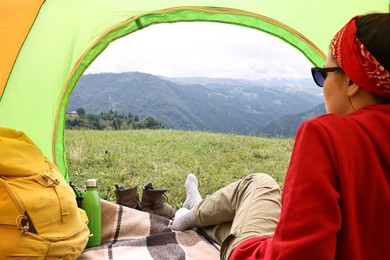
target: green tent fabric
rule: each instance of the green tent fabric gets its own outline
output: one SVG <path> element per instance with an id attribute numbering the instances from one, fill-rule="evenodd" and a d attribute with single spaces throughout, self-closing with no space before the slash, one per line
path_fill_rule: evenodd
<path id="1" fill-rule="evenodd" d="M 354 15 L 372 12 L 389 12 L 389 0 L 316 0 L 275 0 L 271 1 L 259 0 L 190 0 L 184 1 L 162 0 L 48 0 L 44 1 L 32 0 L 0 0 L 0 126 L 21 130 L 30 136 L 42 150 L 46 156 L 57 164 L 64 176 L 68 178 L 67 174 L 64 141 L 64 127 L 66 107 L 71 93 L 77 81 L 85 70 L 102 51 L 114 40 L 154 24 L 162 23 L 207 21 L 226 23 L 244 26 L 269 33 L 284 40 L 299 50 L 315 65 L 322 66 L 327 52 L 330 40 L 334 33 Z"/>

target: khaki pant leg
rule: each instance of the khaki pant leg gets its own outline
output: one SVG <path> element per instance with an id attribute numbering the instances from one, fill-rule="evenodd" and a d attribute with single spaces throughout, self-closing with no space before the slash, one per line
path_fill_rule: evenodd
<path id="1" fill-rule="evenodd" d="M 260 236 L 272 236 L 276 227 L 279 218 L 281 206 L 280 197 L 280 188 L 273 178 L 266 174 L 260 173 L 258 174 L 252 174 L 238 181 L 228 185 L 207 197 L 197 206 L 195 220 L 197 226 L 204 227 L 205 232 L 219 244 L 222 239 L 221 256 L 222 259 L 228 259 L 233 249 L 241 242 L 249 238 Z M 218 227 L 209 227 L 216 225 Z"/>
<path id="2" fill-rule="evenodd" d="M 218 244 L 221 245 L 230 234 L 232 223 L 233 222 L 225 222 L 225 223 L 201 228 L 204 233 Z"/>

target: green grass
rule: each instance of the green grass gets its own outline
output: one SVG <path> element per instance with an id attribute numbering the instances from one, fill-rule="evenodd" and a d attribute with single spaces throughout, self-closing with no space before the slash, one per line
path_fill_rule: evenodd
<path id="1" fill-rule="evenodd" d="M 65 139 L 68 169 L 71 181 L 80 187 L 84 187 L 85 181 L 89 178 L 96 178 L 99 182 L 98 190 L 101 197 L 107 200 L 116 201 L 113 189 L 115 183 L 128 187 L 138 184 L 138 192 L 142 197 L 142 186 L 151 180 L 155 189 L 168 189 L 169 204 L 177 208 L 181 207 L 185 199 L 184 183 L 188 173 L 193 173 L 198 177 L 200 193 L 205 196 L 228 184 L 254 172 L 266 172 L 276 179 L 279 184 L 283 184 L 294 139 L 274 139 L 228 134 L 217 134 L 206 132 L 162 130 L 99 131 L 85 130 L 66 130 Z"/>

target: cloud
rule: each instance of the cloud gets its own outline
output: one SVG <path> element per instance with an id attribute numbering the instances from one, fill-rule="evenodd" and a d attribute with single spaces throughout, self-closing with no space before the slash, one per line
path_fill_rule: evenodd
<path id="1" fill-rule="evenodd" d="M 302 53 L 287 43 L 278 38 L 257 30 L 235 25 L 205 22 L 181 22 L 179 23 L 154 25 L 133 33 L 114 42 L 92 63 L 85 73 L 138 71 L 170 77 L 199 77 L 256 79 L 278 77 L 309 78 L 312 65 Z"/>

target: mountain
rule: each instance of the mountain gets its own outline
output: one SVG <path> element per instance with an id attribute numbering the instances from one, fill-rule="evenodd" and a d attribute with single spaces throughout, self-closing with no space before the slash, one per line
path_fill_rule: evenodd
<path id="1" fill-rule="evenodd" d="M 284 116 L 274 121 L 270 122 L 264 127 L 260 130 L 260 135 L 268 137 L 280 137 L 282 138 L 295 136 L 296 131 L 298 128 L 304 121 L 326 113 L 325 105 L 323 103 L 306 112 L 297 114 L 289 115 Z"/>
<path id="2" fill-rule="evenodd" d="M 301 80 L 287 80 L 281 79 L 258 81 L 252 81 L 228 79 L 188 78 L 167 78 L 139 72 L 127 72 L 125 73 L 112 73 L 86 74 L 81 77 L 71 95 L 68 106 L 68 111 L 73 111 L 81 107 L 88 113 L 96 114 L 110 110 L 126 114 L 130 113 L 143 117 L 152 116 L 167 128 L 189 130 L 203 130 L 226 133 L 249 134 L 256 133 L 268 123 L 288 114 L 302 113 L 323 102 L 321 95 L 314 91 L 313 83 L 307 83 Z M 311 88 L 306 85 L 311 84 Z"/>

